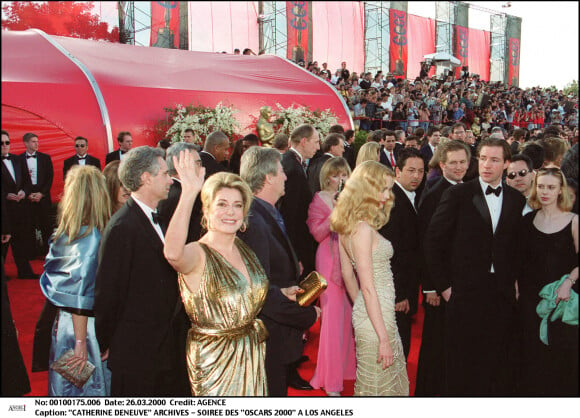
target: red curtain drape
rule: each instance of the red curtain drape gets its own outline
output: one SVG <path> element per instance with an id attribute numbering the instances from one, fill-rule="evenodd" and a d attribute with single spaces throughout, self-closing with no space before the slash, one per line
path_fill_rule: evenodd
<path id="1" fill-rule="evenodd" d="M 231 54 L 236 47 L 242 51 L 248 47 L 258 55 L 259 41 L 259 29 L 257 21 L 258 17 L 257 9 L 254 2 L 222 2 L 197 1 L 188 3 L 188 9 L 189 49 L 193 51 L 210 52 L 220 52 L 224 51 Z"/>
<path id="2" fill-rule="evenodd" d="M 328 68 L 333 72 L 340 67 L 341 62 L 346 61 L 348 70 L 360 73 L 364 67 L 364 2 L 320 2 L 316 1 L 312 3 L 313 39 L 313 59 L 317 61 L 320 67 L 323 62 L 328 63 Z"/>
<path id="3" fill-rule="evenodd" d="M 482 80 L 489 81 L 490 61 L 490 32 L 488 31 L 473 29 L 469 29 L 469 51 L 468 55 L 469 63 L 469 72 L 472 74 L 479 74 Z"/>
<path id="4" fill-rule="evenodd" d="M 413 79 L 419 76 L 420 70 L 420 62 L 423 61 L 423 55 L 435 53 L 435 30 L 436 22 L 432 19 L 412 15 L 408 15 L 408 50 L 407 73 L 407 78 Z"/>
<path id="5" fill-rule="evenodd" d="M 514 85 L 519 87 L 519 77 L 520 45 L 520 40 L 517 38 L 509 38 L 509 51 L 508 74 L 508 85 L 510 86 Z"/>
<path id="6" fill-rule="evenodd" d="M 408 47 L 408 34 L 407 36 L 408 26 L 407 13 L 403 11 L 392 9 L 389 10 L 390 30 L 390 72 L 399 78 L 405 78 L 407 71 Z"/>

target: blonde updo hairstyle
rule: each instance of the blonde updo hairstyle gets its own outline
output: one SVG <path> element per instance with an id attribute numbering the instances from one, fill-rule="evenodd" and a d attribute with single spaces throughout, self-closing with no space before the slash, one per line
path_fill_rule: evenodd
<path id="1" fill-rule="evenodd" d="M 249 187 L 240 176 L 232 173 L 222 172 L 218 172 L 208 177 L 203 186 L 201 192 L 201 198 L 203 215 L 202 220 L 202 226 L 207 230 L 207 225 L 206 216 L 209 212 L 217 194 L 221 190 L 225 188 L 233 189 L 237 190 L 241 193 L 243 205 L 244 223 L 245 225 L 247 222 L 247 217 L 253 197 L 252 193 Z"/>
<path id="2" fill-rule="evenodd" d="M 350 235 L 355 229 L 358 221 L 364 221 L 377 230 L 388 222 L 391 210 L 394 204 L 394 196 L 391 192 L 386 204 L 381 208 L 380 196 L 387 184 L 387 177 L 394 178 L 394 173 L 384 165 L 375 161 L 366 161 L 355 168 L 339 197 L 330 219 L 331 230 L 341 235 Z"/>
<path id="3" fill-rule="evenodd" d="M 380 144 L 374 141 L 366 143 L 362 145 L 358 152 L 356 160 L 356 168 L 361 164 L 366 161 L 379 161 Z"/>

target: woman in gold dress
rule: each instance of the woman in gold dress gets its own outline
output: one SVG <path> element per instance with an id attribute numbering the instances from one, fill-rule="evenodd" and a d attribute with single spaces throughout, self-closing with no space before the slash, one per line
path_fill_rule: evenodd
<path id="1" fill-rule="evenodd" d="M 166 232 L 164 252 L 167 259 L 177 271 L 182 300 L 191 323 L 186 347 L 189 379 L 193 396 L 267 396 L 265 368 L 265 342 L 267 332 L 261 320 L 256 318 L 263 305 L 268 291 L 268 280 L 254 252 L 236 237 L 237 230 L 245 228 L 245 221 L 252 199 L 251 191 L 239 176 L 231 173 L 216 173 L 203 182 L 205 170 L 194 162 L 190 153 L 181 152 L 179 159 L 173 156 L 175 167 L 180 176 L 182 187 L 181 198 Z M 187 231 L 193 204 L 200 189 L 204 215 L 202 222 L 206 224 L 207 232 L 199 241 L 186 244 Z"/>
<path id="2" fill-rule="evenodd" d="M 394 199 L 391 190 L 394 183 L 394 175 L 387 167 L 376 161 L 367 161 L 356 167 L 339 197 L 331 216 L 331 229 L 339 234 L 341 268 L 346 289 L 354 303 L 352 318 L 355 337 L 357 368 L 354 396 L 409 396 L 409 384 L 402 344 L 395 320 L 395 292 L 390 260 L 393 255 L 393 248 L 390 242 L 382 237 L 377 231 L 387 223 Z M 360 290 L 356 278 L 360 281 Z"/>

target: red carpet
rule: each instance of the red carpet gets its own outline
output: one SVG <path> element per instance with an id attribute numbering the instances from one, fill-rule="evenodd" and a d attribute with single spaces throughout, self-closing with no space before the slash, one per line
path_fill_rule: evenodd
<path id="1" fill-rule="evenodd" d="M 31 372 L 33 336 L 36 322 L 45 301 L 37 280 L 26 280 L 16 279 L 16 268 L 9 250 L 5 265 L 6 274 L 10 279 L 7 284 L 14 322 L 18 331 L 18 340 L 30 379 L 32 391 L 28 396 L 47 396 L 48 372 Z M 410 394 L 414 395 L 419 350 L 424 313 L 421 306 L 412 325 L 412 342 L 407 367 L 410 383 Z M 305 354 L 309 356 L 310 360 L 302 364 L 299 370 L 300 376 L 309 381 L 314 372 L 317 356 L 320 321 L 311 328 L 308 342 L 305 348 Z M 301 391 L 289 388 L 288 396 L 326 396 L 323 390 Z M 352 396 L 354 389 L 354 381 L 345 381 L 343 396 Z M 43 269 L 43 261 L 35 260 L 32 264 L 34 272 L 40 274 Z"/>

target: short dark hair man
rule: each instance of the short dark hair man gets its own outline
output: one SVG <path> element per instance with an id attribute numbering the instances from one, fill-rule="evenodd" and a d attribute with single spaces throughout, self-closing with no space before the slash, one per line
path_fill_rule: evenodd
<path id="1" fill-rule="evenodd" d="M 170 396 L 183 397 L 191 395 L 187 373 L 185 346 L 189 320 L 186 315 L 181 301 L 176 272 L 166 260 L 163 253 L 164 233 L 157 219 L 156 208 L 159 202 L 167 197 L 171 181 L 162 149 L 142 146 L 131 150 L 122 161 L 119 167 L 119 177 L 124 186 L 131 192 L 131 196 L 123 207 L 114 214 L 104 230 L 99 252 L 99 262 L 95 284 L 95 329 L 100 348 L 108 359 L 108 367 L 112 371 L 111 396 Z"/>
<path id="2" fill-rule="evenodd" d="M 524 215 L 534 210 L 527 204 L 527 200 L 530 196 L 534 182 L 535 174 L 532 161 L 527 155 L 521 154 L 517 154 L 512 157 L 507 170 L 506 181 L 507 185 L 516 189 L 526 198 L 526 203 L 523 210 L 522 215 Z"/>
<path id="3" fill-rule="evenodd" d="M 119 147 L 117 150 L 113 151 L 106 155 L 106 160 L 105 165 L 112 161 L 117 160 L 123 160 L 124 156 L 132 147 L 133 141 L 131 133 L 127 131 L 121 131 L 117 136 L 117 140 Z"/>
<path id="4" fill-rule="evenodd" d="M 27 133 L 23 136 L 23 140 L 26 150 L 20 157 L 23 164 L 27 169 L 26 174 L 31 185 L 31 191 L 27 197 L 29 205 L 32 222 L 36 229 L 40 230 L 42 238 L 42 246 L 39 252 L 44 256 L 48 251 L 48 241 L 53 231 L 54 223 L 54 218 L 52 212 L 51 190 L 54 174 L 52 161 L 50 155 L 39 152 L 39 139 L 37 135 L 33 133 Z M 31 243 L 29 248 L 34 248 L 35 237 L 30 236 Z"/>
<path id="5" fill-rule="evenodd" d="M 2 256 L 4 261 L 9 247 L 11 245 L 14 260 L 17 268 L 18 277 L 24 279 L 37 279 L 39 276 L 33 272 L 29 260 L 33 258 L 33 250 L 30 246 L 33 234 L 30 221 L 29 206 L 26 198 L 31 192 L 30 178 L 28 174 L 28 168 L 19 156 L 10 153 L 10 139 L 7 131 L 2 130 L 2 175 L 1 179 L 2 185 L 1 192 L 2 204 L 6 211 L 6 217 L 9 221 L 11 240 L 2 244 Z"/>
<path id="6" fill-rule="evenodd" d="M 418 202 L 417 191 L 423 179 L 424 173 L 424 161 L 418 150 L 411 148 L 404 148 L 399 154 L 395 170 L 396 179 L 393 189 L 396 204 L 392 209 L 389 222 L 379 231 L 393 245 L 394 255 L 391 261 L 392 270 L 395 283 L 395 311 L 398 330 L 402 340 L 405 357 L 409 354 L 411 339 L 411 329 L 412 315 L 417 311 L 418 295 L 418 285 L 421 272 L 421 255 L 419 251 L 419 237 L 417 211 Z"/>
<path id="7" fill-rule="evenodd" d="M 99 159 L 95 157 L 88 154 L 88 140 L 81 136 L 77 136 L 74 141 L 75 151 L 76 151 L 75 155 L 65 160 L 63 166 L 63 179 L 66 179 L 66 175 L 67 173 L 73 165 L 91 165 L 96 167 L 101 171 L 101 164 Z"/>
<path id="8" fill-rule="evenodd" d="M 437 292 L 448 302 L 445 334 L 447 339 L 446 350 L 447 395 L 482 396 L 509 395 L 512 383 L 509 377 L 511 365 L 507 362 L 509 334 L 515 300 L 515 285 L 516 273 L 510 249 L 517 248 L 518 226 L 525 201 L 524 197 L 514 189 L 502 185 L 502 174 L 509 164 L 511 153 L 509 146 L 505 140 L 484 139 L 478 147 L 479 178 L 446 189 L 428 227 L 424 242 L 426 263 Z"/>
<path id="9" fill-rule="evenodd" d="M 325 138 L 322 144 L 321 149 L 322 153 L 316 158 L 312 158 L 309 163 L 307 170 L 307 174 L 309 186 L 313 194 L 320 191 L 320 172 L 325 162 L 329 159 L 335 157 L 342 157 L 344 150 L 344 142 L 345 140 L 343 135 L 338 133 L 330 133 Z"/>
<path id="10" fill-rule="evenodd" d="M 222 131 L 216 131 L 208 135 L 205 141 L 203 150 L 200 152 L 200 156 L 202 163 L 206 170 L 206 179 L 213 174 L 218 172 L 229 171 L 222 163 L 227 160 L 230 146 L 230 140 Z"/>
<path id="11" fill-rule="evenodd" d="M 416 393 L 420 396 L 435 396 L 445 394 L 445 350 L 444 330 L 445 320 L 445 307 L 446 303 L 436 292 L 434 284 L 431 278 L 429 269 L 425 268 L 422 275 L 421 287 L 423 294 L 423 304 L 425 312 L 417 373 Z M 465 143 L 455 140 L 451 140 L 439 145 L 441 156 L 439 165 L 442 171 L 442 175 L 422 196 L 418 210 L 420 240 L 422 244 L 426 231 L 443 193 L 450 187 L 456 184 L 461 183 L 467 171 L 471 155 L 469 147 Z M 423 254 L 423 248 L 421 244 L 421 251 Z"/>

